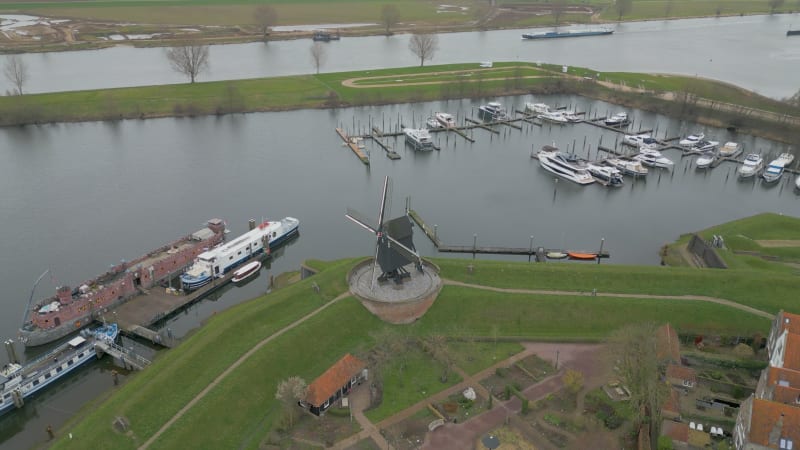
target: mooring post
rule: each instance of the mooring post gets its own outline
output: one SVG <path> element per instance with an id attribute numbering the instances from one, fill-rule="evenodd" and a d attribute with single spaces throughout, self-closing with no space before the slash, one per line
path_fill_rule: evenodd
<path id="1" fill-rule="evenodd" d="M 438 242 L 438 225 L 436 224 L 435 223 L 433 227 L 434 229 L 434 243 Z"/>
<path id="2" fill-rule="evenodd" d="M 474 234 L 473 237 L 473 259 L 475 259 L 477 244 L 477 234 Z"/>
<path id="3" fill-rule="evenodd" d="M 601 242 L 600 247 L 597 258 L 597 264 L 599 265 L 601 261 L 601 256 L 603 251 L 604 243 L 604 238 L 601 238 Z"/>
<path id="4" fill-rule="evenodd" d="M 531 258 L 533 254 L 533 235 L 530 236 L 529 251 L 529 259 L 528 257 L 529 262 L 531 262 Z"/>

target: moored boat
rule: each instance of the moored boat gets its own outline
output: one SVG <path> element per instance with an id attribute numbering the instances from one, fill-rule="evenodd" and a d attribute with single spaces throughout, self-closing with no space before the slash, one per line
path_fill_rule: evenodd
<path id="1" fill-rule="evenodd" d="M 242 281 L 258 273 L 258 272 L 262 266 L 261 262 L 256 260 L 249 263 L 236 270 L 232 278 L 232 282 L 237 283 Z"/>
<path id="2" fill-rule="evenodd" d="M 727 157 L 734 158 L 738 156 L 742 153 L 742 147 L 739 143 L 735 142 L 726 142 L 719 150 L 719 157 Z"/>
<path id="3" fill-rule="evenodd" d="M 436 112 L 434 115 L 435 118 L 442 127 L 447 128 L 451 128 L 456 127 L 456 123 L 454 118 L 451 114 L 443 112 Z"/>
<path id="4" fill-rule="evenodd" d="M 552 123 L 559 124 L 564 124 L 569 123 L 563 112 L 559 111 L 549 111 L 536 115 L 540 120 L 545 121 Z"/>
<path id="5" fill-rule="evenodd" d="M 550 109 L 549 105 L 542 103 L 525 103 L 525 108 L 524 112 L 527 114 L 532 114 L 536 115 L 544 113 L 550 112 Z"/>
<path id="6" fill-rule="evenodd" d="M 595 36 L 610 35 L 614 33 L 614 29 L 602 28 L 595 28 L 597 29 L 574 30 L 552 31 L 547 31 L 522 34 L 522 38 L 527 40 L 544 39 L 556 38 L 577 37 Z"/>
<path id="7" fill-rule="evenodd" d="M 564 252 L 556 251 L 550 251 L 545 253 L 545 255 L 547 259 L 556 259 L 554 260 L 566 259 L 568 256 L 568 254 Z"/>
<path id="8" fill-rule="evenodd" d="M 589 252 L 585 252 L 567 251 L 569 259 L 580 260 L 593 260 L 598 257 L 598 253 Z"/>
<path id="9" fill-rule="evenodd" d="M 225 223 L 219 219 L 211 219 L 204 228 L 129 262 L 125 261 L 110 268 L 106 273 L 81 283 L 75 288 L 64 285 L 57 288 L 55 296 L 43 299 L 29 306 L 19 334 L 20 340 L 27 347 L 43 345 L 66 336 L 90 325 L 93 320 L 93 314 L 100 310 L 113 307 L 131 299 L 140 293 L 140 289 L 149 289 L 166 279 L 174 276 L 193 261 L 199 254 L 223 241 L 225 229 Z"/>
<path id="10" fill-rule="evenodd" d="M 605 164 L 612 166 L 621 171 L 624 175 L 639 176 L 643 176 L 648 174 L 648 169 L 642 165 L 641 161 L 623 157 L 618 157 L 614 158 L 609 158 L 605 160 Z"/>
<path id="11" fill-rule="evenodd" d="M 706 137 L 703 133 L 695 133 L 687 136 L 679 141 L 679 146 L 690 148 Z"/>
<path id="12" fill-rule="evenodd" d="M 480 106 L 478 113 L 479 117 L 484 121 L 503 121 L 509 119 L 508 115 L 506 111 L 499 102 L 490 102 L 485 105 Z"/>
<path id="13" fill-rule="evenodd" d="M 640 153 L 634 156 L 633 158 L 639 160 L 643 164 L 647 166 L 659 168 L 671 169 L 674 164 L 671 160 L 663 156 L 659 151 L 650 149 L 641 149 Z"/>
<path id="14" fill-rule="evenodd" d="M 615 187 L 621 187 L 624 182 L 623 177 L 620 171 L 613 167 L 596 165 L 594 164 L 588 164 L 587 169 L 594 179 L 603 185 Z"/>
<path id="15" fill-rule="evenodd" d="M 652 137 L 648 134 L 640 134 L 636 135 L 623 135 L 623 144 L 631 146 L 642 149 L 658 149 L 661 145 L 659 141 Z"/>
<path id="16" fill-rule="evenodd" d="M 438 129 L 443 128 L 443 127 L 436 118 L 432 116 L 426 119 L 426 127 L 429 129 Z"/>
<path id="17" fill-rule="evenodd" d="M 759 173 L 763 168 L 763 159 L 761 155 L 753 153 L 746 156 L 741 167 L 739 168 L 738 173 L 739 177 L 744 178 L 748 178 L 753 176 Z"/>
<path id="18" fill-rule="evenodd" d="M 800 175 L 798 175 L 795 181 L 795 185 L 797 189 L 800 189 Z"/>
<path id="19" fill-rule="evenodd" d="M 410 145 L 416 150 L 423 151 L 430 151 L 436 149 L 428 129 L 420 129 L 404 128 L 403 132 L 405 136 L 405 142 Z"/>
<path id="20" fill-rule="evenodd" d="M 550 146 L 545 146 L 537 155 L 541 166 L 546 170 L 558 176 L 581 185 L 585 185 L 593 183 L 594 179 L 586 168 L 586 164 L 575 155 L 558 151 L 558 149 Z"/>
<path id="21" fill-rule="evenodd" d="M 604 122 L 607 126 L 617 127 L 621 127 L 629 124 L 628 116 L 626 112 L 619 112 L 605 119 Z"/>
<path id="22" fill-rule="evenodd" d="M 703 139 L 694 144 L 691 148 L 692 151 L 701 152 L 705 152 L 714 150 L 718 147 L 719 143 L 718 141 L 712 141 Z"/>
<path id="23" fill-rule="evenodd" d="M 266 252 L 271 252 L 298 233 L 299 220 L 292 217 L 286 217 L 278 221 L 264 221 L 247 232 L 228 243 L 219 246 L 198 255 L 193 264 L 180 278 L 183 290 L 193 290 L 208 284 L 214 277 L 222 277 L 229 272 L 250 259 Z"/>
<path id="24" fill-rule="evenodd" d="M 716 159 L 716 155 L 714 151 L 706 151 L 700 155 L 696 160 L 696 167 L 700 169 L 704 169 L 709 168 Z"/>
<path id="25" fill-rule="evenodd" d="M 113 343 L 118 335 L 118 326 L 113 323 L 93 330 L 82 330 L 80 334 L 43 355 L 24 364 L 12 361 L 0 369 L 0 414 L 10 411 L 14 408 L 23 406 L 25 399 L 40 391 L 49 385 L 64 377 L 86 363 L 99 356 L 94 346 L 98 342 Z"/>
<path id="26" fill-rule="evenodd" d="M 766 182 L 771 183 L 779 180 L 783 174 L 786 168 L 794 159 L 794 155 L 789 153 L 782 153 L 779 157 L 769 163 L 763 173 L 762 176 Z"/>

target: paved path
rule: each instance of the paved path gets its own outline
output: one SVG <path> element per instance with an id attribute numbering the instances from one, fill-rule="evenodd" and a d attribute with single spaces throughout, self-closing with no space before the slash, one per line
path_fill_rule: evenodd
<path id="1" fill-rule="evenodd" d="M 190 409 L 231 373 L 261 348 L 268 343 L 311 318 L 330 306 L 342 299 L 349 297 L 351 295 L 348 290 L 306 315 L 267 337 L 261 341 L 238 359 L 229 367 L 200 392 L 169 420 L 154 434 L 143 444 L 138 448 L 141 450 L 148 448 L 154 442 Z"/>
<path id="2" fill-rule="evenodd" d="M 517 289 L 500 288 L 466 283 L 443 278 L 444 285 L 449 285 L 466 287 L 504 293 L 523 294 L 559 295 L 564 296 L 589 296 L 622 298 L 668 300 L 689 301 L 698 301 L 714 303 L 730 307 L 755 315 L 772 320 L 774 315 L 761 310 L 725 299 L 707 296 L 689 295 L 674 296 L 666 295 L 641 294 L 619 293 L 611 293 L 553 290 Z"/>

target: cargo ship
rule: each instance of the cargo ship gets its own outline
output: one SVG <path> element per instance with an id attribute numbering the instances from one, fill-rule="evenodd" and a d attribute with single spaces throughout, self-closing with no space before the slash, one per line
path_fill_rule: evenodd
<path id="1" fill-rule="evenodd" d="M 61 286 L 56 289 L 56 295 L 40 300 L 32 305 L 33 292 L 19 333 L 20 341 L 27 347 L 34 347 L 52 342 L 88 326 L 94 320 L 96 313 L 124 302 L 165 280 L 179 274 L 200 254 L 215 246 L 224 240 L 225 232 L 225 223 L 219 219 L 210 219 L 204 228 L 129 262 L 124 261 L 112 267 L 105 273 L 82 283 L 77 287 Z"/>
<path id="2" fill-rule="evenodd" d="M 579 37 L 592 36 L 609 35 L 615 32 L 611 29 L 602 28 L 600 29 L 574 30 L 560 31 L 553 31 L 530 33 L 523 34 L 521 38 L 530 40 L 535 39 L 561 38 L 572 37 Z"/>

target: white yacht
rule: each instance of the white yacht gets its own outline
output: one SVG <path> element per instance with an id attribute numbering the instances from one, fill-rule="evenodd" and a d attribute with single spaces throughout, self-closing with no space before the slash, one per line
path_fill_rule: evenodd
<path id="1" fill-rule="evenodd" d="M 709 168 L 716 159 L 716 153 L 712 150 L 706 151 L 699 156 L 696 160 L 696 167 L 699 169 L 704 169 Z"/>
<path id="2" fill-rule="evenodd" d="M 558 176 L 581 185 L 585 185 L 593 183 L 594 179 L 588 171 L 586 166 L 576 155 L 564 153 L 553 147 L 545 146 L 537 155 L 541 166 L 546 170 Z"/>
<path id="3" fill-rule="evenodd" d="M 642 142 L 646 138 L 652 137 L 648 134 L 627 135 L 627 134 L 623 136 L 623 144 L 638 148 Z"/>
<path id="4" fill-rule="evenodd" d="M 763 159 L 761 155 L 753 153 L 748 154 L 743 162 L 743 165 L 739 168 L 738 173 L 739 177 L 744 178 L 748 178 L 753 176 L 760 172 L 763 168 Z"/>
<path id="5" fill-rule="evenodd" d="M 734 158 L 738 156 L 738 155 L 742 153 L 742 147 L 739 143 L 735 142 L 727 142 L 720 148 L 719 153 L 719 157 L 729 157 Z"/>
<path id="6" fill-rule="evenodd" d="M 563 112 L 559 111 L 548 111 L 550 112 L 545 112 L 538 115 L 537 116 L 540 120 L 549 122 L 557 124 L 565 124 L 569 122 Z"/>
<path id="7" fill-rule="evenodd" d="M 593 178 L 603 185 L 615 187 L 621 187 L 624 182 L 622 174 L 619 170 L 613 167 L 596 165 L 594 164 L 588 164 L 587 169 Z"/>
<path id="8" fill-rule="evenodd" d="M 451 128 L 456 127 L 456 123 L 454 118 L 451 114 L 443 112 L 435 112 L 434 117 L 442 127 L 447 128 Z"/>
<path id="9" fill-rule="evenodd" d="M 718 147 L 719 143 L 718 141 L 711 141 L 703 139 L 694 144 L 691 148 L 692 151 L 703 152 L 714 150 Z"/>
<path id="10" fill-rule="evenodd" d="M 637 159 L 647 166 L 659 168 L 671 169 L 674 164 L 671 160 L 663 156 L 659 151 L 650 149 L 641 149 L 640 153 L 634 156 L 633 158 Z"/>
<path id="11" fill-rule="evenodd" d="M 697 143 L 705 138 L 705 135 L 702 133 L 694 133 L 696 134 L 691 134 L 685 138 L 679 141 L 679 145 L 683 147 L 687 147 L 689 148 L 694 147 Z"/>
<path id="12" fill-rule="evenodd" d="M 799 189 L 800 189 L 800 175 L 796 178 L 795 182 L 796 188 Z"/>
<path id="13" fill-rule="evenodd" d="M 628 124 L 629 122 L 628 117 L 626 112 L 619 112 L 605 119 L 604 122 L 607 126 L 620 127 Z"/>
<path id="14" fill-rule="evenodd" d="M 786 168 L 794 159 L 794 155 L 787 153 L 782 153 L 779 157 L 768 164 L 762 175 L 763 179 L 767 182 L 774 182 L 779 180 L 783 174 Z"/>
<path id="15" fill-rule="evenodd" d="M 435 117 L 430 117 L 426 119 L 426 127 L 429 129 L 439 129 L 443 127 Z"/>
<path id="16" fill-rule="evenodd" d="M 625 175 L 638 176 L 648 175 L 648 169 L 642 165 L 641 161 L 623 157 L 606 158 L 605 163 L 619 170 Z"/>
<path id="17" fill-rule="evenodd" d="M 550 112 L 550 108 L 549 105 L 542 103 L 525 103 L 525 114 L 532 114 L 536 115 L 544 113 Z"/>

